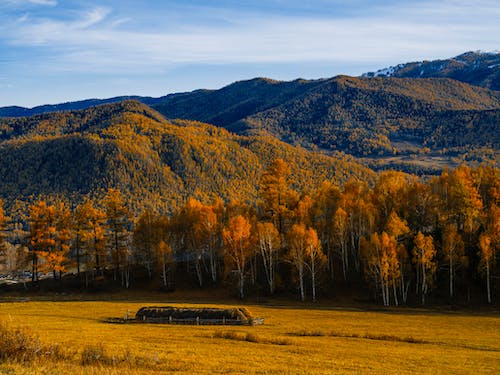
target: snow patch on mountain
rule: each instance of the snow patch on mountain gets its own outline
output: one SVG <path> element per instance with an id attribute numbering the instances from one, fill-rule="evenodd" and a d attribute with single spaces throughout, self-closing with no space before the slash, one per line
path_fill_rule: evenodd
<path id="1" fill-rule="evenodd" d="M 395 66 L 391 66 L 388 68 L 381 69 L 374 72 L 370 72 L 362 74 L 362 77 L 391 77 L 394 73 L 396 71 L 404 67 L 407 64 L 399 64 Z"/>

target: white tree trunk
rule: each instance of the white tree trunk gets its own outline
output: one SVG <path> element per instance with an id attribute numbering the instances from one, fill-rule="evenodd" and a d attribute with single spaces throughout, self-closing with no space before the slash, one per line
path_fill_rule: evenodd
<path id="1" fill-rule="evenodd" d="M 315 276 L 315 267 L 314 260 L 311 265 L 312 287 L 312 298 L 313 302 L 316 302 L 316 293 Z"/>
<path id="2" fill-rule="evenodd" d="M 422 294 L 421 298 L 422 304 L 423 306 L 425 303 L 425 294 L 427 290 L 426 279 L 426 274 L 425 265 L 423 259 L 423 249 L 422 252 L 421 256 L 422 272 Z"/>
<path id="3" fill-rule="evenodd" d="M 452 255 L 450 252 L 449 261 L 449 285 L 450 283 L 449 288 L 450 299 L 453 299 L 453 272 L 454 274 L 453 266 L 453 262 Z"/>
<path id="4" fill-rule="evenodd" d="M 303 278 L 303 268 L 301 265 L 298 269 L 299 277 L 299 283 L 300 289 L 301 301 L 304 301 L 305 299 L 304 285 Z"/>
<path id="5" fill-rule="evenodd" d="M 491 298 L 490 281 L 490 271 L 489 262 L 490 261 L 486 262 L 486 267 L 487 285 L 487 293 L 488 303 L 492 304 L 491 303 Z"/>

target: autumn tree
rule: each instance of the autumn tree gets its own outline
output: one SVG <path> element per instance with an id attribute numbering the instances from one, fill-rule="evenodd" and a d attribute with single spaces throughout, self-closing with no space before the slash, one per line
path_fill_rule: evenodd
<path id="1" fill-rule="evenodd" d="M 411 263 L 407 248 L 405 245 L 406 239 L 410 233 L 410 229 L 406 220 L 402 219 L 395 211 L 392 211 L 388 218 L 385 230 L 392 239 L 392 241 L 396 243 L 396 249 L 397 259 L 399 266 L 399 272 L 393 272 L 393 276 L 399 273 L 399 286 L 402 302 L 406 303 L 407 301 L 410 282 Z M 395 304 L 398 305 L 398 300 L 396 292 L 396 281 L 393 285 Z"/>
<path id="2" fill-rule="evenodd" d="M 173 275 L 175 259 L 172 248 L 165 242 L 162 239 L 156 247 L 156 252 L 157 264 L 160 266 L 162 283 L 163 287 L 167 289 L 171 289 L 173 284 Z"/>
<path id="3" fill-rule="evenodd" d="M 49 205 L 44 201 L 42 200 L 30 206 L 29 220 L 30 226 L 29 239 L 30 249 L 32 256 L 32 281 L 34 282 L 38 279 L 38 275 L 41 258 L 43 263 L 43 255 L 47 255 L 53 251 L 55 247 L 55 232 L 56 234 L 55 219 L 56 214 L 54 205 Z"/>
<path id="4" fill-rule="evenodd" d="M 476 180 L 470 168 L 466 166 L 461 166 L 450 172 L 445 170 L 438 179 L 433 180 L 433 189 L 439 197 L 440 205 L 440 216 L 442 221 L 448 224 L 454 224 L 459 231 L 464 231 L 470 235 L 477 229 L 483 204 L 478 188 Z"/>
<path id="5" fill-rule="evenodd" d="M 15 260 L 13 269 L 21 280 L 23 284 L 23 286 L 26 290 L 28 289 L 26 283 L 25 275 L 25 271 L 31 267 L 32 267 L 33 256 L 32 251 L 30 251 L 28 247 L 23 245 L 18 245 L 15 249 Z M 33 281 L 33 274 L 32 279 Z"/>
<path id="6" fill-rule="evenodd" d="M 262 200 L 262 217 L 266 220 L 270 220 L 277 228 L 280 234 L 284 234 L 286 221 L 298 200 L 298 194 L 290 188 L 290 184 L 289 179 L 290 169 L 287 163 L 282 159 L 275 159 L 263 174 L 260 183 L 260 188 L 259 193 Z"/>
<path id="7" fill-rule="evenodd" d="M 93 270 L 98 274 L 102 276 L 103 274 L 103 269 L 106 264 L 106 236 L 106 212 L 95 206 L 91 200 L 85 199 L 81 206 L 78 209 L 80 219 L 82 222 L 82 241 L 83 251 L 85 254 L 85 261 L 86 271 Z"/>
<path id="8" fill-rule="evenodd" d="M 251 251 L 251 244 L 250 239 L 251 229 L 251 225 L 247 219 L 240 215 L 231 218 L 227 227 L 223 229 L 222 233 L 223 235 L 225 255 L 225 263 L 228 268 L 235 271 L 237 275 L 239 292 L 240 298 L 244 298 L 244 284 L 246 273 L 246 268 Z"/>
<path id="9" fill-rule="evenodd" d="M 129 287 L 130 277 L 129 261 L 130 255 L 130 249 L 128 245 L 129 235 L 128 229 L 130 224 L 130 214 L 127 206 L 119 190 L 109 188 L 103 202 L 106 212 L 106 216 L 108 232 L 107 245 L 110 250 L 114 271 L 115 281 L 117 277 L 117 273 L 121 273 L 121 282 L 124 287 Z"/>
<path id="10" fill-rule="evenodd" d="M 305 195 L 300 198 L 297 204 L 295 211 L 295 215 L 294 213 L 296 223 L 302 223 L 308 226 L 312 226 L 314 218 L 313 215 L 313 207 L 314 203 L 312 199 L 309 195 Z"/>
<path id="11" fill-rule="evenodd" d="M 348 215 L 348 231 L 350 239 L 350 244 L 349 249 L 357 272 L 360 272 L 360 262 L 361 238 L 369 238 L 374 231 L 375 223 L 377 220 L 377 211 L 370 198 L 369 189 L 366 183 L 355 180 L 350 180 L 345 184 L 342 192 L 340 206 Z"/>
<path id="12" fill-rule="evenodd" d="M 389 236 L 385 231 L 380 234 L 374 232 L 368 240 L 362 239 L 362 250 L 364 262 L 365 277 L 372 281 L 381 293 L 384 306 L 389 306 L 390 302 L 390 287 L 393 287 L 395 301 L 397 304 L 397 296 L 395 286 L 399 277 L 399 263 L 397 253 L 397 243 L 394 237 Z"/>
<path id="13" fill-rule="evenodd" d="M 480 216 L 483 205 L 481 197 L 479 193 L 478 185 L 477 181 L 470 168 L 465 166 L 457 167 L 453 172 L 454 181 L 453 192 L 454 198 L 456 201 L 456 206 L 455 213 L 460 227 L 462 227 L 466 233 L 470 234 L 477 229 L 480 223 Z"/>
<path id="14" fill-rule="evenodd" d="M 4 265 L 6 263 L 7 249 L 5 239 L 6 241 L 6 219 L 5 214 L 3 208 L 3 202 L 0 198 L 0 265 Z"/>
<path id="15" fill-rule="evenodd" d="M 88 200 L 87 198 L 86 200 L 75 208 L 73 222 L 74 241 L 73 241 L 75 253 L 77 272 L 79 278 L 81 273 L 82 267 L 82 263 L 84 244 L 85 240 L 87 236 L 88 226 L 88 221 L 86 205 Z"/>
<path id="16" fill-rule="evenodd" d="M 449 276 L 449 295 L 450 299 L 453 299 L 454 293 L 454 282 L 456 273 L 459 269 L 468 265 L 468 259 L 464 252 L 464 243 L 461 236 L 454 225 L 450 224 L 445 226 L 442 237 L 442 251 L 444 256 L 444 260 L 447 265 Z"/>
<path id="17" fill-rule="evenodd" d="M 319 273 L 326 262 L 326 257 L 322 251 L 320 242 L 318 238 L 317 233 L 313 228 L 308 228 L 305 233 L 305 246 L 306 244 L 305 252 L 306 266 L 309 270 L 311 276 L 312 298 L 313 302 L 316 302 L 316 290 L 317 278 Z"/>
<path id="18" fill-rule="evenodd" d="M 274 294 L 276 283 L 276 270 L 280 247 L 281 247 L 279 233 L 273 223 L 267 222 L 262 223 L 258 222 L 256 228 L 257 239 L 256 243 L 261 257 L 268 286 L 269 294 Z"/>
<path id="19" fill-rule="evenodd" d="M 217 282 L 221 244 L 220 233 L 220 219 L 216 213 L 221 213 L 222 207 L 217 203 L 214 205 L 202 205 L 199 209 L 196 220 L 194 223 L 194 234 L 197 239 L 198 245 L 201 249 L 201 251 L 208 259 L 210 275 L 212 283 Z"/>
<path id="20" fill-rule="evenodd" d="M 68 206 L 60 201 L 55 203 L 56 212 L 55 225 L 56 229 L 55 240 L 56 238 L 55 246 L 52 252 L 45 256 L 45 260 L 47 265 L 54 273 L 59 272 L 59 277 L 61 280 L 62 273 L 68 270 L 68 266 L 70 265 L 69 254 L 71 248 L 73 221 L 72 214 Z"/>
<path id="21" fill-rule="evenodd" d="M 58 202 L 53 205 L 48 205 L 46 201 L 41 200 L 30 207 L 30 213 L 29 217 L 30 227 L 29 239 L 32 256 L 33 280 L 36 280 L 39 269 L 52 272 L 54 279 L 65 271 L 69 261 L 68 254 L 70 249 L 72 220 L 71 213 L 64 203 Z"/>
<path id="22" fill-rule="evenodd" d="M 174 242 L 179 251 L 185 252 L 190 263 L 194 265 L 197 280 L 200 287 L 204 285 L 204 272 L 203 272 L 205 260 L 207 256 L 207 247 L 204 242 L 207 236 L 203 229 L 203 225 L 210 225 L 211 222 L 203 219 L 207 219 L 206 210 L 206 206 L 196 199 L 190 197 L 187 202 L 174 213 L 169 225 L 170 229 L 172 242 Z M 209 214 L 208 220 L 213 219 Z"/>
<path id="23" fill-rule="evenodd" d="M 380 173 L 379 177 L 373 190 L 373 201 L 379 212 L 379 219 L 381 220 L 380 227 L 384 227 L 392 211 L 399 213 L 408 200 L 408 176 L 402 172 L 392 171 L 385 171 Z"/>
<path id="24" fill-rule="evenodd" d="M 136 223 L 133 232 L 133 243 L 135 250 L 134 254 L 138 264 L 144 265 L 148 273 L 149 278 L 152 278 L 153 269 L 155 268 L 155 262 L 157 259 L 155 252 L 155 248 L 160 241 L 158 231 L 155 225 L 156 219 L 150 209 L 146 209 L 139 218 Z"/>
<path id="25" fill-rule="evenodd" d="M 333 220 L 332 230 L 334 237 L 334 242 L 335 242 L 338 255 L 341 260 L 343 277 L 345 282 L 347 279 L 347 274 L 349 266 L 348 248 L 349 244 L 349 228 L 348 215 L 346 211 L 340 206 L 335 213 Z"/>
<path id="26" fill-rule="evenodd" d="M 316 283 L 318 273 L 326 261 L 326 257 L 321 250 L 321 245 L 318 238 L 317 233 L 313 228 L 307 228 L 305 224 L 294 224 L 287 235 L 288 252 L 287 259 L 294 267 L 296 271 L 301 300 L 304 301 L 305 297 L 304 276 L 307 269 L 310 271 L 312 284 L 313 300 L 316 298 Z"/>
<path id="27" fill-rule="evenodd" d="M 423 232 L 429 232 L 435 229 L 439 212 L 438 209 L 438 197 L 432 190 L 431 185 L 423 183 L 415 179 L 408 187 L 408 200 L 406 206 L 407 220 L 409 225 L 414 232 L 422 231 Z"/>
<path id="28" fill-rule="evenodd" d="M 436 269 L 436 263 L 435 259 L 436 253 L 432 236 L 431 235 L 425 236 L 422 232 L 418 232 L 414 240 L 413 257 L 413 261 L 416 265 L 417 271 L 417 286 L 420 286 L 419 291 L 420 292 L 422 305 L 425 304 L 425 297 L 432 286 Z"/>
<path id="29" fill-rule="evenodd" d="M 494 257 L 494 253 L 493 248 L 491 243 L 491 239 L 489 235 L 484 233 L 479 236 L 479 245 L 480 249 L 479 254 L 480 257 L 479 270 L 484 276 L 486 280 L 487 299 L 489 304 L 492 301 L 491 296 L 491 289 L 490 285 L 492 264 Z"/>
<path id="30" fill-rule="evenodd" d="M 323 250 L 326 254 L 327 258 L 327 268 L 331 277 L 333 278 L 334 270 L 334 238 L 332 230 L 332 226 L 333 218 L 337 210 L 341 197 L 341 192 L 339 188 L 328 181 L 324 181 L 314 193 L 312 198 L 313 202 L 313 208 L 312 206 L 314 227 L 317 231 Z"/>

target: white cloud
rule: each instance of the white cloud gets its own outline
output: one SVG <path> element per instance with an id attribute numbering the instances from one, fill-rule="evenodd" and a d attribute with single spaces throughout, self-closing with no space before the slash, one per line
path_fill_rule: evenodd
<path id="1" fill-rule="evenodd" d="M 55 0 L 27 0 L 30 2 L 34 4 L 44 5 L 55 6 L 57 5 L 57 1 Z"/>
<path id="2" fill-rule="evenodd" d="M 466 1 L 445 1 L 441 3 L 412 3 L 396 8 L 382 7 L 375 9 L 374 13 L 355 18 L 334 19 L 292 16 L 282 16 L 265 19 L 258 15 L 233 15 L 232 26 L 210 25 L 188 26 L 180 21 L 177 28 L 171 27 L 167 30 L 151 32 L 130 30 L 122 19 L 115 19 L 110 8 L 96 7 L 79 14 L 74 20 L 38 19 L 21 20 L 3 29 L 12 45 L 43 48 L 54 52 L 54 61 L 46 63 L 54 69 L 67 70 L 112 72 L 142 69 L 157 69 L 189 63 L 249 63 L 330 62 L 403 62 L 409 59 L 419 59 L 450 56 L 471 49 L 489 49 L 498 48 L 500 9 L 489 1 L 483 2 L 483 6 L 470 6 Z M 31 0 L 46 3 L 51 0 Z"/>
<path id="3" fill-rule="evenodd" d="M 37 5 L 52 6 L 56 6 L 57 4 L 57 0 L 6 0 L 6 2 L 14 5 L 31 4 Z"/>

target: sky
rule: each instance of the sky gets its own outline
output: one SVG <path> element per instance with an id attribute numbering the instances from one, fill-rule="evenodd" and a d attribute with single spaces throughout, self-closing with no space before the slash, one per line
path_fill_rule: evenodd
<path id="1" fill-rule="evenodd" d="M 472 50 L 495 51 L 500 49 L 500 2 L 496 0 L 413 0 L 264 0 L 213 0 L 0 0 L 0 106 L 16 105 L 29 107 L 90 98 L 104 98 L 122 95 L 158 96 L 202 88 L 219 88 L 235 81 L 259 77 L 267 77 L 281 80 L 326 78 L 341 74 L 356 75 L 404 62 L 447 58 Z"/>

